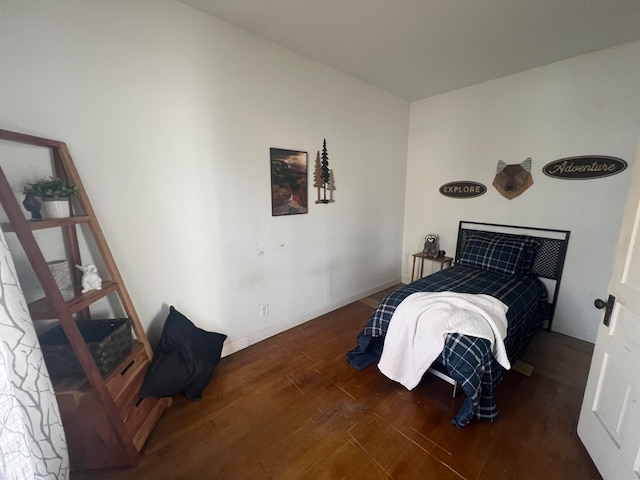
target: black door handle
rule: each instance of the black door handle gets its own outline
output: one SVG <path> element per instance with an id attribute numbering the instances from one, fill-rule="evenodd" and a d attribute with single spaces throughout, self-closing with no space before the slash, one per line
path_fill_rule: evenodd
<path id="1" fill-rule="evenodd" d="M 604 325 L 608 327 L 610 323 L 610 320 L 614 304 L 615 304 L 615 297 L 610 294 L 606 302 L 601 299 L 596 299 L 594 302 L 594 306 L 598 309 L 606 309 L 603 321 Z"/>
<path id="2" fill-rule="evenodd" d="M 604 300 L 600 299 L 596 299 L 594 302 L 594 306 L 598 309 L 603 309 L 607 307 L 607 303 Z"/>

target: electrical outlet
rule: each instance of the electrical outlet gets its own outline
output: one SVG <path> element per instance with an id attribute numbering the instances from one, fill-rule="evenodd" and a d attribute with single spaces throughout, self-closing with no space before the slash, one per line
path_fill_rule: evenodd
<path id="1" fill-rule="evenodd" d="M 269 304 L 260 304 L 259 307 L 259 311 L 260 317 L 264 317 L 269 315 Z"/>

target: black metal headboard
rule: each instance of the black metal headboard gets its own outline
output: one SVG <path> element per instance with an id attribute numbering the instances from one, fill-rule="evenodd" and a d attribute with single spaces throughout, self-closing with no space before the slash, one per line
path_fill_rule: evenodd
<path id="1" fill-rule="evenodd" d="M 507 225 L 464 221 L 460 221 L 456 249 L 455 259 L 457 263 L 466 244 L 473 234 L 480 231 L 485 232 L 499 233 L 505 235 L 525 235 L 536 238 L 540 245 L 536 254 L 532 270 L 534 274 L 541 278 L 549 279 L 555 282 L 555 286 L 552 298 L 548 305 L 545 318 L 547 322 L 546 329 L 550 330 L 554 316 L 570 233 L 571 231 Z"/>

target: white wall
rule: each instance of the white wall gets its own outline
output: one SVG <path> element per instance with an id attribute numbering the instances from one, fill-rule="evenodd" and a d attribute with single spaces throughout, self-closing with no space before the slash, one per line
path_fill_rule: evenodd
<path id="1" fill-rule="evenodd" d="M 440 233 L 442 248 L 453 254 L 457 222 L 462 219 L 568 229 L 573 233 L 554 330 L 592 341 L 601 315 L 592 306 L 593 299 L 605 296 L 629 177 L 627 172 L 609 178 L 586 181 L 558 181 L 541 174 L 542 165 L 565 156 L 603 153 L 634 162 L 639 128 L 640 42 L 605 50 L 413 103 L 410 107 L 400 99 L 271 44 L 175 1 L 146 1 L 20 2 L 0 0 L 0 127 L 67 141 L 143 323 L 156 335 L 170 303 L 205 328 L 229 334 L 228 353 L 400 280 L 400 257 L 404 282 L 410 278 L 410 254 L 421 249 L 424 233 Z M 336 203 L 325 207 L 312 204 L 316 192 L 310 189 L 310 214 L 287 217 L 270 216 L 269 147 L 308 150 L 310 169 L 325 137 L 336 178 Z M 518 198 L 506 201 L 491 185 L 498 159 L 517 164 L 529 156 L 533 159 L 535 185 Z M 469 200 L 448 199 L 437 193 L 440 185 L 455 180 L 478 180 L 489 188 L 484 196 Z M 260 319 L 257 305 L 269 303 L 271 315 Z"/>
<path id="2" fill-rule="evenodd" d="M 551 161 L 570 156 L 597 154 L 619 157 L 633 165 L 640 128 L 640 43 L 636 42 L 561 62 L 416 102 L 411 105 L 403 254 L 403 279 L 410 279 L 411 254 L 421 250 L 424 234 L 440 233 L 441 248 L 453 255 L 459 219 L 465 220 L 571 230 L 571 236 L 567 260 L 553 330 L 593 342 L 602 313 L 593 308 L 594 298 L 605 298 L 631 170 L 603 179 L 575 181 L 552 179 L 541 172 L 542 167 Z M 527 157 L 532 157 L 534 185 L 513 201 L 503 198 L 492 185 L 498 159 L 510 164 L 520 163 Z M 473 180 L 488 186 L 487 194 L 473 199 L 453 199 L 442 196 L 438 190 L 441 185 L 455 180 Z"/>
<path id="3" fill-rule="evenodd" d="M 409 109 L 407 102 L 276 46 L 175 1 L 144 1 L 20 2 L 0 0 L 0 128 L 61 140 L 68 145 L 142 321 L 156 338 L 171 303 L 203 328 L 228 334 L 226 354 L 399 281 Z M 315 189 L 310 189 L 309 214 L 283 217 L 271 217 L 269 147 L 309 151 L 309 172 L 325 137 L 337 188 L 334 205 L 314 205 Z M 270 315 L 260 319 L 258 304 L 270 304 Z"/>

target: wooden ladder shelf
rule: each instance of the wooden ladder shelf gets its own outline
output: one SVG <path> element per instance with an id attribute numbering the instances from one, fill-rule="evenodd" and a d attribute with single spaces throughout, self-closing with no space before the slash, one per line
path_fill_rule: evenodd
<path id="1" fill-rule="evenodd" d="M 77 199 L 81 213 L 62 219 L 28 220 L 3 170 L 0 167 L 0 203 L 9 221 L 1 224 L 3 231 L 15 233 L 44 292 L 44 298 L 28 304 L 33 321 L 57 319 L 71 346 L 84 373 L 83 378 L 67 378 L 53 382 L 69 448 L 71 469 L 79 470 L 138 464 L 142 447 L 163 412 L 172 403 L 170 398 L 139 398 L 140 389 L 153 355 L 152 350 L 95 214 L 81 180 L 65 143 L 15 132 L 0 130 L 0 139 L 50 149 L 54 175 L 80 187 L 81 192 Z M 105 377 L 101 374 L 77 325 L 76 320 L 91 320 L 89 306 L 108 296 L 117 296 L 126 317 L 130 318 L 135 340 L 130 354 L 111 372 Z M 82 265 L 77 228 L 87 227 L 101 258 L 108 278 L 102 283 L 102 289 L 80 293 L 81 272 L 71 268 L 75 297 L 66 301 L 50 270 L 34 233 L 43 229 L 61 229 L 69 265 Z"/>

